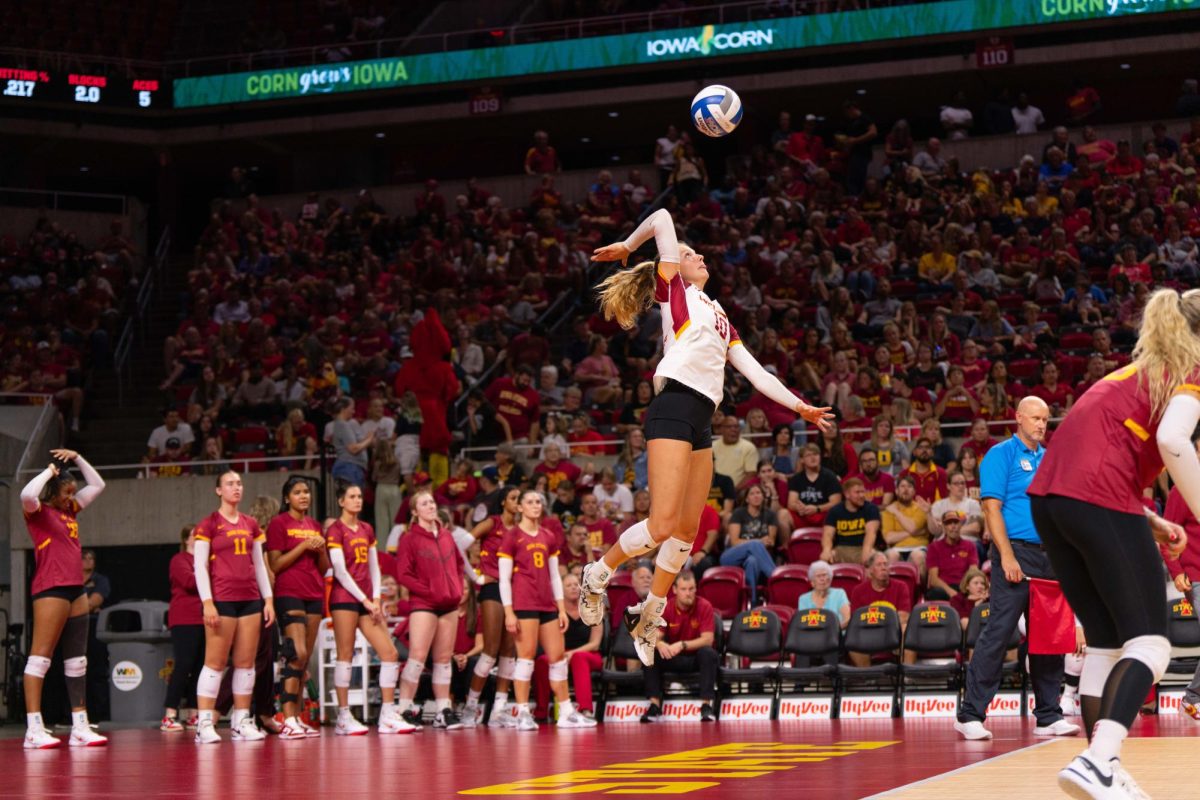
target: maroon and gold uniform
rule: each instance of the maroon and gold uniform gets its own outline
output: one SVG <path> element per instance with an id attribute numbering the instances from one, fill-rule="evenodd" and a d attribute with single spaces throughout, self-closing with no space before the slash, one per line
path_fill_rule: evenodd
<path id="1" fill-rule="evenodd" d="M 506 529 L 500 516 L 496 515 L 490 518 L 492 522 L 492 528 L 480 541 L 480 553 L 479 570 L 484 576 L 499 581 L 498 552 L 503 540 Z"/>
<path id="2" fill-rule="evenodd" d="M 79 504 L 72 499 L 70 510 L 65 511 L 43 503 L 32 513 L 25 513 L 26 527 L 34 544 L 35 572 L 30 593 L 35 595 L 51 588 L 62 586 L 83 586 L 81 553 L 76 516 L 80 509 Z"/>
<path id="3" fill-rule="evenodd" d="M 359 520 L 356 530 L 352 529 L 339 519 L 331 525 L 326 533 L 327 548 L 332 549 L 341 549 L 344 554 L 347 571 L 367 598 L 373 598 L 378 594 L 372 584 L 369 567 L 369 550 L 377 545 L 372 525 Z M 341 603 L 355 604 L 359 602 L 336 580 L 333 584 L 329 600 L 330 606 Z"/>
<path id="4" fill-rule="evenodd" d="M 517 524 L 505 531 L 498 553 L 500 558 L 510 558 L 513 562 L 512 591 L 513 609 L 519 611 L 534 611 L 555 612 L 558 608 L 553 595 L 550 573 L 550 558 L 559 556 L 560 544 L 558 538 L 545 527 L 539 527 L 536 534 L 527 533 Z"/>
<path id="5" fill-rule="evenodd" d="M 256 521 L 248 515 L 240 513 L 236 522 L 230 522 L 216 510 L 197 525 L 195 535 L 196 540 L 210 543 L 209 569 L 211 578 L 213 600 L 217 602 L 231 602 L 261 599 L 252 558 L 253 543 L 265 541 L 265 536 Z"/>
<path id="6" fill-rule="evenodd" d="M 1090 388 L 1076 403 L 1054 434 L 1053 448 L 1049 448 L 1028 490 L 1034 496 L 1058 495 L 1073 498 L 1115 511 L 1132 514 L 1142 514 L 1141 494 L 1164 468 L 1156 441 L 1158 420 L 1151 420 L 1151 402 L 1143 381 L 1138 379 L 1137 368 L 1131 365 L 1114 371 Z M 1188 376 L 1180 391 L 1200 392 L 1200 369 Z"/>
<path id="7" fill-rule="evenodd" d="M 298 598 L 304 600 L 323 600 L 325 583 L 323 573 L 319 570 L 320 550 L 306 550 L 288 567 L 276 573 L 274 591 L 277 596 Z M 290 513 L 285 512 L 278 515 L 269 522 L 266 533 L 266 549 L 273 551 L 288 552 L 309 539 L 323 539 L 324 535 L 319 524 L 307 516 L 297 521 Z"/>

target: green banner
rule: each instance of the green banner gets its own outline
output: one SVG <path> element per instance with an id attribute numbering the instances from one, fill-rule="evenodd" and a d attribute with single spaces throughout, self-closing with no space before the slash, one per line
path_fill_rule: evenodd
<path id="1" fill-rule="evenodd" d="M 482 82 L 502 78 L 746 54 L 947 34 L 956 34 L 1122 16 L 1200 10 L 1200 0 L 949 0 L 941 2 L 663 31 L 398 57 L 394 58 L 178 79 L 174 80 L 174 107 L 185 108 L 468 81 Z"/>

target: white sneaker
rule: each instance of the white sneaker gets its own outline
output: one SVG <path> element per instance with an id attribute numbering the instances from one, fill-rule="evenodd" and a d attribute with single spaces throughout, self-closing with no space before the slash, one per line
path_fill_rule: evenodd
<path id="1" fill-rule="evenodd" d="M 80 746 L 93 747 L 106 746 L 108 743 L 108 738 L 94 731 L 90 727 L 84 726 L 74 726 L 70 734 L 69 743 L 70 746 Z"/>
<path id="2" fill-rule="evenodd" d="M 169 716 L 164 716 L 160 723 L 160 731 L 167 732 L 180 732 L 184 730 L 184 726 L 177 717 Z"/>
<path id="3" fill-rule="evenodd" d="M 377 732 L 382 735 L 403 734 L 413 733 L 416 729 L 395 711 L 396 705 L 386 703 L 382 706 L 377 725 Z"/>
<path id="4" fill-rule="evenodd" d="M 308 733 L 301 725 L 297 717 L 285 718 L 279 734 L 280 739 L 289 740 L 298 740 L 308 738 Z"/>
<path id="5" fill-rule="evenodd" d="M 1065 716 L 1081 716 L 1081 707 L 1080 702 L 1077 696 L 1063 695 L 1060 702 L 1060 712 Z"/>
<path id="6" fill-rule="evenodd" d="M 232 728 L 232 741 L 260 741 L 266 738 L 267 734 L 257 726 L 252 718 L 247 716 L 235 727 Z"/>
<path id="7" fill-rule="evenodd" d="M 492 729 L 500 729 L 513 727 L 513 722 L 514 718 L 511 713 L 509 706 L 506 706 L 500 709 L 493 708 L 493 710 L 487 726 Z M 482 709 L 479 716 L 482 717 Z"/>
<path id="8" fill-rule="evenodd" d="M 606 586 L 599 581 L 598 574 L 605 568 L 598 562 L 593 562 L 584 566 L 581 577 L 581 591 L 579 601 L 580 619 L 589 626 L 596 626 L 602 624 L 605 608 Z"/>
<path id="9" fill-rule="evenodd" d="M 653 665 L 660 628 L 666 624 L 661 617 L 652 620 L 648 619 L 644 611 L 635 612 L 631 607 L 623 612 L 623 621 L 633 640 L 635 650 L 641 663 L 648 667 Z"/>
<path id="10" fill-rule="evenodd" d="M 196 729 L 195 740 L 196 744 L 212 744 L 221 742 L 220 735 L 216 732 L 214 723 L 210 720 L 202 720 L 198 722 Z"/>
<path id="11" fill-rule="evenodd" d="M 510 726 L 519 731 L 538 731 L 538 724 L 533 718 L 528 708 L 522 705 L 514 719 L 514 723 Z"/>
<path id="12" fill-rule="evenodd" d="M 1065 793 L 1078 800 L 1141 800 L 1148 797 L 1124 770 L 1117 758 L 1105 764 L 1093 758 L 1089 750 L 1085 750 L 1066 767 L 1058 773 L 1058 785 Z"/>
<path id="13" fill-rule="evenodd" d="M 341 736 L 357 736 L 364 735 L 370 731 L 368 727 L 360 722 L 352 715 L 339 715 L 335 728 L 335 734 Z"/>
<path id="14" fill-rule="evenodd" d="M 24 749 L 53 749 L 61 746 L 61 740 L 47 732 L 44 728 L 39 727 L 37 728 L 28 728 L 24 740 Z"/>
<path id="15" fill-rule="evenodd" d="M 984 727 L 982 722 L 973 720 L 964 723 L 955 721 L 954 726 L 955 730 L 967 740 L 984 740 L 992 738 L 992 733 Z"/>
<path id="16" fill-rule="evenodd" d="M 478 727 L 481 722 L 483 714 L 483 709 L 477 704 L 466 704 L 461 710 L 460 718 L 464 728 L 473 728 Z"/>
<path id="17" fill-rule="evenodd" d="M 555 727 L 562 728 L 591 728 L 597 726 L 597 722 L 593 719 L 586 716 L 577 709 L 575 709 L 568 715 L 559 717 Z"/>
<path id="18" fill-rule="evenodd" d="M 1065 720 L 1059 720 L 1048 726 L 1038 726 L 1034 728 L 1034 735 L 1047 737 L 1052 736 L 1069 736 L 1078 734 L 1081 730 L 1080 726 Z"/>
<path id="19" fill-rule="evenodd" d="M 318 738 L 322 735 L 318 728 L 309 725 L 303 721 L 303 719 L 296 717 L 295 719 L 308 738 Z"/>
<path id="20" fill-rule="evenodd" d="M 436 713 L 432 726 L 435 729 L 441 729 L 449 731 L 463 729 L 464 723 L 455 711 L 451 708 L 445 708 Z"/>

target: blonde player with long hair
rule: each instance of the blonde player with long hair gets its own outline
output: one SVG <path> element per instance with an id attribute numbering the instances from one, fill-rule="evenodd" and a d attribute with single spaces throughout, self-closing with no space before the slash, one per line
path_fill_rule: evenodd
<path id="1" fill-rule="evenodd" d="M 1167 634 L 1166 598 L 1159 544 L 1175 559 L 1186 548 L 1186 531 L 1143 506 L 1143 493 L 1165 466 L 1192 514 L 1200 516 L 1200 460 L 1190 438 L 1200 419 L 1200 289 L 1180 294 L 1162 288 L 1147 301 L 1132 363 L 1097 382 L 1080 398 L 1058 430 L 1028 491 L 1034 521 L 1068 601 L 1082 622 L 1088 649 L 1079 684 L 1080 703 L 1090 746 L 1058 774 L 1059 787 L 1075 798 L 1138 798 L 1146 796 L 1120 765 L 1121 748 L 1149 690 L 1165 673 L 1172 650 Z"/>
<path id="2" fill-rule="evenodd" d="M 644 243 L 654 237 L 659 257 L 613 274 L 599 286 L 600 305 L 605 315 L 627 329 L 633 328 L 639 315 L 657 302 L 662 314 L 664 353 L 653 380 L 657 394 L 646 412 L 644 424 L 648 453 L 648 484 L 654 500 L 649 518 L 630 526 L 601 560 L 585 566 L 579 616 L 589 625 L 599 625 L 604 615 L 604 592 L 615 569 L 625 561 L 659 548 L 652 586 L 646 601 L 625 611 L 625 623 L 632 635 L 640 661 L 652 665 L 667 593 L 688 558 L 712 478 L 712 414 L 722 398 L 726 361 L 744 375 L 759 391 L 824 430 L 830 423 L 830 409 L 813 407 L 798 398 L 759 364 L 742 343 L 722 307 L 702 292 L 709 275 L 703 255 L 678 242 L 671 214 L 661 209 L 648 216 L 627 240 L 596 249 L 594 260 L 625 262 Z"/>

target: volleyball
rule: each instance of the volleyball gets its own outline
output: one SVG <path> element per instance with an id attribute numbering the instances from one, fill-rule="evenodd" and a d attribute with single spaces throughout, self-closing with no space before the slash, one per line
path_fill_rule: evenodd
<path id="1" fill-rule="evenodd" d="M 707 136 L 715 138 L 723 137 L 733 132 L 742 120 L 742 104 L 738 94 L 728 87 L 721 85 L 711 85 L 700 91 L 694 98 L 691 105 L 691 113 L 694 124 L 698 131 Z"/>

